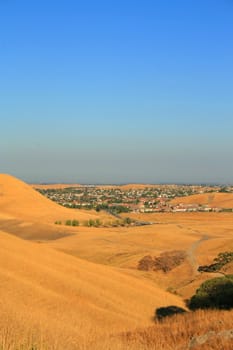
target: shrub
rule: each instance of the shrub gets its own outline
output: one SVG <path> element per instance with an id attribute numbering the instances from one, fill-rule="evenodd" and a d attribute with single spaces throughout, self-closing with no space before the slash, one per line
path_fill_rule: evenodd
<path id="1" fill-rule="evenodd" d="M 163 272 L 167 272 L 173 269 L 178 266 L 184 261 L 186 257 L 186 253 L 183 251 L 173 251 L 169 252 L 165 252 L 160 255 L 160 257 L 155 257 L 154 259 L 155 261 L 154 266 L 154 270 L 162 270 Z"/>
<path id="2" fill-rule="evenodd" d="M 166 317 L 170 317 L 176 314 L 182 314 L 186 312 L 186 310 L 180 307 L 171 305 L 172 306 L 162 307 L 161 307 L 155 310 L 155 320 L 161 320 Z"/>
<path id="3" fill-rule="evenodd" d="M 101 226 L 102 224 L 102 222 L 98 219 L 96 219 L 95 222 L 94 226 L 97 227 Z"/>
<path id="4" fill-rule="evenodd" d="M 141 270 L 147 271 L 151 270 L 158 271 L 160 270 L 166 273 L 183 263 L 186 257 L 186 253 L 183 251 L 169 251 L 171 252 L 166 252 L 162 253 L 159 257 L 155 257 L 153 258 L 149 255 L 144 257 L 139 261 L 138 265 L 138 269 Z"/>
<path id="5" fill-rule="evenodd" d="M 124 220 L 124 224 L 129 225 L 133 222 L 131 218 L 127 217 L 125 218 L 124 218 L 123 222 Z"/>
<path id="6" fill-rule="evenodd" d="M 206 281 L 197 289 L 196 293 L 189 301 L 188 305 L 191 310 L 199 309 L 212 308 L 225 309 L 229 309 L 233 308 L 233 275 L 225 275 L 227 276 L 214 278 Z"/>
<path id="7" fill-rule="evenodd" d="M 70 226 L 72 226 L 72 221 L 70 220 L 66 220 L 65 225 Z"/>
<path id="8" fill-rule="evenodd" d="M 224 253 L 219 253 L 218 255 L 214 260 L 213 264 L 200 266 L 198 267 L 198 271 L 201 272 L 214 272 L 220 270 L 225 265 L 233 261 L 233 252 L 222 252 Z"/>
<path id="9" fill-rule="evenodd" d="M 77 220 L 73 220 L 71 224 L 73 225 L 71 226 L 79 226 L 79 221 Z"/>
<path id="10" fill-rule="evenodd" d="M 139 261 L 138 265 L 138 269 L 140 270 L 147 271 L 152 270 L 154 266 L 154 262 L 153 258 L 149 255 L 146 256 L 145 256 Z"/>
<path id="11" fill-rule="evenodd" d="M 61 225 L 63 223 L 60 221 L 55 221 L 56 226 L 57 225 Z"/>

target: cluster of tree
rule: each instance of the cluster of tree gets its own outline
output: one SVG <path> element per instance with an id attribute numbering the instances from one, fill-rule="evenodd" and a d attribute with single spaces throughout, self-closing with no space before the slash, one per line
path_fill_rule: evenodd
<path id="1" fill-rule="evenodd" d="M 66 220 L 64 224 L 65 224 L 67 226 L 79 226 L 79 221 L 77 220 Z M 60 225 L 62 225 L 63 224 L 62 221 L 55 221 L 55 224 Z"/>
<path id="2" fill-rule="evenodd" d="M 135 222 L 135 221 L 128 217 L 122 219 L 109 222 L 103 222 L 99 219 L 90 219 L 82 222 L 81 225 L 88 227 L 113 227 L 128 226 L 136 223 Z M 66 220 L 65 222 L 59 221 L 55 221 L 55 224 L 58 225 L 75 226 L 79 226 L 80 224 L 81 223 L 77 220 Z"/>
<path id="3" fill-rule="evenodd" d="M 116 214 L 127 213 L 131 211 L 129 207 L 127 207 L 120 205 L 113 205 L 115 206 L 110 206 L 108 207 L 108 211 L 113 214 Z"/>
<path id="4" fill-rule="evenodd" d="M 224 186 L 220 188 L 219 192 L 222 193 L 229 193 L 230 192 L 228 188 L 229 187 Z"/>
<path id="5" fill-rule="evenodd" d="M 205 265 L 199 266 L 198 271 L 201 272 L 215 272 L 221 270 L 223 266 L 233 261 L 233 252 L 222 252 L 224 253 L 219 253 L 217 257 L 214 259 L 213 263 L 209 265 Z"/>
<path id="6" fill-rule="evenodd" d="M 229 275 L 226 274 L 222 277 L 218 277 L 205 281 L 197 290 L 195 294 L 188 303 L 189 309 L 194 310 L 200 308 L 208 308 L 229 309 L 233 308 L 233 275 Z M 222 252 L 215 258 L 213 264 L 201 266 L 199 266 L 198 271 L 203 272 L 220 272 L 223 267 L 229 263 L 233 261 L 233 252 Z"/>
<path id="7" fill-rule="evenodd" d="M 233 275 L 226 275 L 223 277 L 219 277 L 207 280 L 198 288 L 196 292 L 187 303 L 187 307 L 192 311 L 199 309 L 216 309 L 229 310 L 233 308 Z M 162 307 L 155 310 L 155 320 L 162 320 L 163 318 L 172 316 L 177 314 L 181 314 L 187 311 L 177 306 Z"/>
<path id="8" fill-rule="evenodd" d="M 84 222 L 84 226 L 93 227 L 112 227 L 127 226 L 133 224 L 134 222 L 131 218 L 127 217 L 120 220 L 116 220 L 112 222 L 104 223 L 102 222 L 98 219 L 95 220 L 91 219 L 87 221 Z"/>
<path id="9" fill-rule="evenodd" d="M 79 221 L 77 220 L 67 220 L 65 223 L 66 226 L 79 226 Z"/>
<path id="10" fill-rule="evenodd" d="M 94 205 L 92 204 L 88 204 L 84 205 L 71 203 L 66 203 L 64 204 L 60 204 L 67 208 L 74 209 L 81 209 L 90 210 L 94 209 Z"/>
<path id="11" fill-rule="evenodd" d="M 102 223 L 99 219 L 93 220 L 95 219 L 89 219 L 89 220 L 84 222 L 84 226 L 91 227 L 98 227 L 102 225 Z"/>
<path id="12" fill-rule="evenodd" d="M 108 226 L 113 227 L 118 227 L 122 226 L 122 227 L 131 225 L 135 225 L 136 223 L 135 221 L 128 217 L 122 219 L 116 220 L 112 222 L 107 223 L 105 226 L 110 227 Z"/>
<path id="13" fill-rule="evenodd" d="M 96 205 L 93 203 L 85 204 L 85 205 L 70 203 L 66 203 L 62 206 L 73 209 L 80 209 L 91 210 L 95 209 L 98 212 L 102 210 L 108 211 L 110 213 L 115 214 L 126 213 L 131 211 L 129 207 L 126 207 L 122 205 L 116 205 L 110 206 L 106 203 L 104 203 Z"/>
<path id="14" fill-rule="evenodd" d="M 195 295 L 192 296 L 190 300 L 187 301 L 187 307 L 193 311 L 197 309 L 220 309 L 229 310 L 233 308 L 233 275 L 229 274 L 222 277 L 218 277 L 211 279 L 207 280 L 203 283 L 200 286 L 196 291 Z M 220 270 L 225 265 L 233 261 L 233 252 L 223 252 L 218 255 L 214 260 L 214 264 L 206 266 L 200 266 L 198 271 L 207 272 L 215 272 Z M 155 320 L 161 320 L 165 317 L 167 317 L 186 312 L 186 310 L 176 306 L 170 306 L 166 307 L 162 307 L 155 310 Z M 145 257 L 143 261 L 153 268 L 152 259 Z"/>

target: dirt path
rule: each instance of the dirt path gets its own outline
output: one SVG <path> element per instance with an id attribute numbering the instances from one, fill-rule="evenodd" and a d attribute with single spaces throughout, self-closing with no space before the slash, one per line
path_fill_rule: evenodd
<path id="1" fill-rule="evenodd" d="M 212 238 L 211 237 L 207 235 L 203 235 L 203 237 L 197 241 L 193 243 L 188 251 L 187 250 L 188 259 L 193 269 L 194 274 L 200 273 L 198 271 L 198 266 L 199 266 L 197 262 L 196 255 L 196 251 L 197 249 L 203 242 L 208 240 Z"/>

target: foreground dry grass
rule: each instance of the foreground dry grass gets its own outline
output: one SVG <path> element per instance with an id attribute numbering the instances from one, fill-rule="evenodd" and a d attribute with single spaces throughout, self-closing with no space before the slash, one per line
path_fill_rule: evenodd
<path id="1" fill-rule="evenodd" d="M 134 344 L 136 349 L 168 349 L 166 350 L 175 349 L 189 349 L 190 340 L 194 337 L 205 335 L 209 332 L 213 332 L 218 333 L 225 330 L 232 330 L 232 321 L 233 311 L 205 311 L 201 310 L 193 313 L 187 313 L 183 315 L 174 316 L 171 318 L 165 319 L 162 323 L 157 322 L 153 327 L 139 330 L 126 334 L 125 339 L 126 344 Z M 216 336 L 200 346 L 195 346 L 195 349 L 210 350 L 218 350 L 222 349 L 227 350 L 232 350 L 233 346 L 233 339 L 226 339 Z"/>
<path id="2" fill-rule="evenodd" d="M 135 328 L 151 325 L 155 308 L 173 304 L 183 307 L 183 303 L 180 298 L 164 291 L 148 280 L 142 280 L 123 274 L 115 268 L 94 264 L 48 248 L 43 245 L 22 240 L 11 235 L 0 232 L 0 319 L 4 321 L 1 330 L 4 334 L 18 330 L 14 336 L 17 340 L 17 334 L 35 334 L 37 339 L 39 333 L 42 337 L 48 339 L 49 343 L 57 342 L 62 349 L 78 349 L 77 344 L 85 344 L 89 337 L 100 338 Z M 4 323 L 13 327 L 13 331 L 4 329 Z"/>
<path id="3" fill-rule="evenodd" d="M 8 318 L 1 319 L 0 324 L 0 350 L 62 350 L 66 349 L 85 350 L 95 349 L 96 350 L 186 350 L 190 349 L 201 350 L 232 350 L 233 346 L 233 339 L 216 335 L 223 331 L 232 330 L 232 320 L 233 312 L 227 311 L 201 311 L 203 310 L 172 317 L 161 322 L 157 322 L 152 326 L 122 333 L 120 329 L 115 331 L 106 333 L 100 337 L 98 333 L 94 330 L 90 330 L 88 324 L 85 324 L 86 328 L 84 333 L 82 329 L 82 337 L 78 332 L 75 338 L 71 339 L 65 338 L 65 333 L 57 334 L 55 330 L 52 335 L 45 332 L 42 323 L 39 326 L 33 325 L 33 319 L 29 328 L 25 318 L 22 318 L 20 324 L 18 325 Z M 214 332 L 214 336 L 209 338 L 204 344 L 191 346 L 192 339 L 200 336 L 204 336 L 210 332 Z"/>

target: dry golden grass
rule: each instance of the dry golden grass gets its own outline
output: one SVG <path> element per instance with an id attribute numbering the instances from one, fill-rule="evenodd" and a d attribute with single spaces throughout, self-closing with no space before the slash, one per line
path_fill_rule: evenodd
<path id="1" fill-rule="evenodd" d="M 43 320 L 39 320 L 39 315 L 37 315 L 37 324 L 30 316 L 26 321 L 24 315 L 17 317 L 17 323 L 15 317 L 11 319 L 7 314 L 5 318 L 0 320 L 0 346 L 1 350 L 61 350 L 65 349 L 84 350 L 88 350 L 92 349 L 99 350 L 184 350 L 192 349 L 199 350 L 232 350 L 233 340 L 222 336 L 217 336 L 221 332 L 232 330 L 232 323 L 233 311 L 214 311 L 216 310 L 204 311 L 200 310 L 193 313 L 189 313 L 175 316 L 165 319 L 161 322 L 156 322 L 151 326 L 122 332 L 120 331 L 107 332 L 101 335 L 96 330 L 92 329 L 86 323 L 85 333 L 82 328 L 75 338 L 68 338 L 64 332 L 57 334 L 55 328 L 52 334 L 46 330 Z M 190 346 L 193 339 L 210 333 L 211 332 L 217 335 L 210 338 L 202 345 Z"/>
<path id="2" fill-rule="evenodd" d="M 100 337 L 107 334 L 119 332 L 151 324 L 155 308 L 164 305 L 175 304 L 182 307 L 183 303 L 181 299 L 162 290 L 148 280 L 141 280 L 124 274 L 114 268 L 94 264 L 48 248 L 43 245 L 22 240 L 16 237 L 0 232 L 0 288 L 1 318 L 6 315 L 18 326 L 23 318 L 26 335 L 34 327 L 50 337 L 55 334 L 60 344 L 67 348 L 72 349 L 68 344 L 81 342 L 91 334 L 96 334 Z"/>
<path id="3" fill-rule="evenodd" d="M 202 194 L 198 194 L 185 197 L 178 197 L 174 199 L 169 203 L 174 204 L 183 203 L 186 204 L 196 204 L 207 205 L 211 207 L 229 208 L 233 208 L 233 194 L 231 193 L 206 193 Z"/>
<path id="4" fill-rule="evenodd" d="M 127 347 L 129 344 L 136 349 L 149 349 L 162 350 L 160 349 L 172 350 L 176 349 L 183 350 L 189 349 L 190 341 L 192 338 L 204 335 L 210 332 L 218 333 L 225 330 L 232 330 L 232 323 L 233 311 L 205 311 L 201 310 L 193 313 L 189 313 L 182 315 L 173 316 L 172 318 L 165 319 L 161 322 L 156 322 L 154 326 L 146 329 L 136 330 L 125 335 L 125 343 Z M 218 350 L 222 349 L 227 350 L 232 350 L 233 346 L 233 339 L 225 339 L 222 337 L 212 337 L 214 338 L 201 345 L 193 347 L 196 349 L 209 350 Z"/>
<path id="5" fill-rule="evenodd" d="M 54 220 L 99 218 L 97 214 L 63 208 L 45 198 L 24 183 L 6 175 L 0 175 L 0 350 L 32 350 L 32 345 L 36 344 L 35 350 L 75 349 L 80 350 L 111 350 L 187 349 L 188 339 L 194 335 L 204 334 L 210 330 L 218 331 L 232 328 L 232 312 L 203 311 L 175 317 L 153 325 L 153 318 L 155 309 L 162 306 L 176 305 L 184 308 L 184 303 L 181 297 L 164 291 L 167 289 L 178 292 L 184 298 L 190 297 L 201 283 L 214 274 L 198 274 L 195 266 L 211 263 L 220 251 L 233 250 L 233 213 L 191 213 L 131 214 L 132 218 L 155 223 L 149 226 L 106 228 L 70 227 L 54 225 Z M 188 257 L 184 263 L 167 273 L 151 271 L 141 271 L 137 269 L 138 261 L 145 255 L 159 256 L 164 251 L 182 250 L 186 252 Z M 202 346 L 204 350 L 232 349 L 228 343 L 216 338 L 215 344 Z M 6 233 L 6 231 L 28 239 L 44 241 L 44 243 L 28 242 Z M 226 267 L 226 272 L 232 272 L 233 264 Z M 80 216 L 75 217 L 73 212 Z"/>
<path id="6" fill-rule="evenodd" d="M 154 225 L 143 226 L 139 227 L 105 228 L 98 229 L 88 228 L 78 228 L 74 235 L 46 243 L 51 247 L 62 251 L 77 257 L 80 257 L 97 263 L 119 267 L 127 274 L 136 276 L 140 278 L 146 278 L 154 281 L 160 285 L 165 289 L 173 290 L 180 294 L 185 298 L 189 298 L 205 279 L 215 277 L 210 274 L 197 274 L 197 266 L 211 263 L 218 253 L 229 250 L 233 250 L 233 213 L 165 213 L 163 214 L 131 214 L 131 217 L 139 220 L 155 222 Z M 140 259 L 147 255 L 158 256 L 164 251 L 182 250 L 187 251 L 188 257 L 184 263 L 170 272 L 165 274 L 161 272 L 145 272 L 136 270 Z"/>
<path id="7" fill-rule="evenodd" d="M 48 223 L 54 223 L 55 220 L 63 220 L 75 218 L 79 220 L 87 220 L 92 218 L 96 219 L 101 217 L 94 210 L 93 212 L 81 210 L 70 210 L 61 206 L 46 198 L 42 195 L 23 182 L 9 175 L 0 174 L 0 212 L 22 220 L 39 220 Z"/>
<path id="8" fill-rule="evenodd" d="M 0 228 L 6 231 L 28 239 L 38 239 L 36 240 L 54 239 L 68 234 L 72 234 L 73 230 L 62 227 L 54 227 L 55 221 L 77 220 L 81 222 L 91 219 L 99 219 L 102 221 L 113 219 L 110 215 L 103 213 L 98 214 L 94 211 L 89 211 L 70 209 L 65 208 L 46 198 L 28 185 L 21 181 L 11 176 L 3 174 L 0 174 Z"/>

